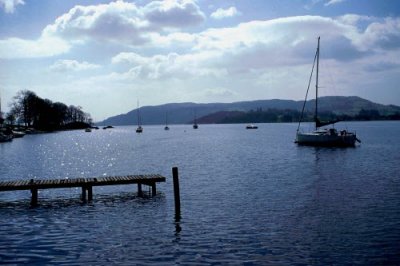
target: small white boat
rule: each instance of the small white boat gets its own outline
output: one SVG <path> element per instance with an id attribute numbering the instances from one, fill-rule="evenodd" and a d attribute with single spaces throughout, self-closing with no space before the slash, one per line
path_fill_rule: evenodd
<path id="1" fill-rule="evenodd" d="M 246 129 L 258 129 L 258 126 L 256 126 L 252 124 L 248 125 L 247 124 Z"/>
<path id="2" fill-rule="evenodd" d="M 12 132 L 14 138 L 21 138 L 25 136 L 26 134 L 24 131 L 14 130 Z"/>
<path id="3" fill-rule="evenodd" d="M 136 133 L 142 133 L 143 132 L 143 128 L 140 126 L 138 126 L 136 130 Z"/>
<path id="4" fill-rule="evenodd" d="M 87 128 L 86 127 L 85 132 L 91 132 L 92 131 L 91 128 Z"/>

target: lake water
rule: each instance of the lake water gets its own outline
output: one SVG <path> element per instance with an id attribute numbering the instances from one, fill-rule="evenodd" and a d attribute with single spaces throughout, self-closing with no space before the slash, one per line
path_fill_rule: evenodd
<path id="1" fill-rule="evenodd" d="M 39 207 L 30 209 L 30 191 L 0 192 L 0 264 L 65 264 L 172 265 L 176 264 L 187 265 L 215 264 L 230 265 L 343 265 L 350 264 L 369 265 L 400 265 L 400 121 L 390 122 L 358 122 L 336 125 L 355 130 L 363 143 L 354 149 L 299 147 L 293 143 L 297 124 L 259 124 L 258 130 L 246 130 L 244 125 L 200 125 L 198 130 L 193 130 L 190 125 L 170 126 L 170 131 L 164 131 L 162 126 L 145 126 L 143 135 L 136 134 L 133 127 L 119 127 L 107 130 L 97 130 L 90 133 L 75 131 L 26 136 L 0 145 L 0 180 L 91 177 L 114 175 L 157 173 L 167 176 L 167 182 L 158 185 L 158 195 L 153 198 L 137 198 L 135 185 L 95 187 L 93 203 L 83 205 L 79 200 L 80 188 L 44 190 L 39 192 Z M 182 211 L 182 218 L 179 223 L 175 223 L 171 169 L 174 165 L 179 167 Z"/>

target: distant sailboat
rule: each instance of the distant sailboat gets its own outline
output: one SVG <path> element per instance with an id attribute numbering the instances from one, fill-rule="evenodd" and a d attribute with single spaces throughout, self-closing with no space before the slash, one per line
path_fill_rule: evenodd
<path id="1" fill-rule="evenodd" d="M 198 129 L 197 119 L 196 112 L 195 110 L 194 116 L 194 120 L 193 129 Z"/>
<path id="2" fill-rule="evenodd" d="M 139 106 L 139 102 L 138 101 L 137 116 L 137 122 L 138 126 L 136 130 L 136 133 L 142 133 L 143 131 L 143 129 L 141 125 L 142 121 L 141 120 L 140 110 Z"/>
<path id="3" fill-rule="evenodd" d="M 320 44 L 320 37 L 318 37 L 318 43 L 310 78 L 300 120 L 298 126 L 297 130 L 295 143 L 299 145 L 319 146 L 342 147 L 350 147 L 355 146 L 356 141 L 360 142 L 355 133 L 349 132 L 342 130 L 339 133 L 335 128 L 323 129 L 320 128 L 340 121 L 337 120 L 333 121 L 320 121 L 318 117 L 318 82 L 319 66 Z M 306 133 L 299 132 L 300 124 L 303 117 L 304 110 L 310 85 L 315 64 L 316 64 L 316 88 L 315 111 L 314 117 L 315 125 L 315 131 Z"/>
<path id="4" fill-rule="evenodd" d="M 164 130 L 169 130 L 168 123 L 168 113 L 166 113 L 166 121 L 165 125 Z"/>

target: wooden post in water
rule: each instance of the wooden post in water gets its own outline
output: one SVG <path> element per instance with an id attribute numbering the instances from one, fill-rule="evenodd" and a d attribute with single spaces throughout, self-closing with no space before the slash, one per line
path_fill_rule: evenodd
<path id="1" fill-rule="evenodd" d="M 172 168 L 173 180 L 174 193 L 175 209 L 175 216 L 176 220 L 179 220 L 181 216 L 180 203 L 180 197 L 179 180 L 178 168 L 174 167 Z"/>
<path id="2" fill-rule="evenodd" d="M 156 194 L 156 183 L 155 182 L 151 185 L 152 189 L 152 196 L 153 198 Z"/>
<path id="3" fill-rule="evenodd" d="M 38 189 L 34 188 L 32 189 L 31 190 L 31 195 L 32 193 L 31 202 L 31 206 L 34 207 L 38 205 Z"/>
<path id="4" fill-rule="evenodd" d="M 31 190 L 31 207 L 34 207 L 38 205 L 38 189 L 33 187 Z M 34 179 L 31 179 L 30 182 L 31 185 L 34 185 Z"/>
<path id="5" fill-rule="evenodd" d="M 86 202 L 86 192 L 87 188 L 84 186 L 81 187 L 82 191 L 81 200 L 84 202 Z"/>
<path id="6" fill-rule="evenodd" d="M 138 195 L 139 197 L 143 197 L 142 184 L 140 183 L 136 184 L 138 185 Z"/>
<path id="7" fill-rule="evenodd" d="M 88 200 L 89 202 L 93 200 L 93 191 L 92 186 L 88 186 L 87 188 L 88 192 Z"/>

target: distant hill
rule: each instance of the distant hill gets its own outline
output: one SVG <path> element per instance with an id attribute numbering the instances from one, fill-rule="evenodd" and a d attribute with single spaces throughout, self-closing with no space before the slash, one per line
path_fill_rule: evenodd
<path id="1" fill-rule="evenodd" d="M 198 104 L 189 102 L 183 103 L 173 103 L 155 106 L 145 106 L 140 108 L 141 115 L 143 124 L 164 124 L 166 115 L 168 112 L 168 124 L 188 124 L 193 122 L 195 115 L 200 123 L 213 123 L 225 115 L 234 116 L 238 114 L 237 112 L 246 112 L 260 110 L 276 109 L 281 110 L 293 110 L 300 111 L 303 105 L 303 101 L 273 99 L 271 100 L 265 100 L 247 101 L 228 103 L 204 103 Z M 380 115 L 391 115 L 400 112 L 400 107 L 393 105 L 384 105 L 376 103 L 354 96 L 347 97 L 343 96 L 328 96 L 319 98 L 318 104 L 320 112 L 332 112 L 338 115 L 356 116 L 362 110 L 374 110 L 378 111 Z M 100 125 L 133 125 L 137 124 L 137 108 L 127 113 L 111 117 L 97 123 Z M 306 103 L 306 110 L 310 112 L 314 111 L 315 100 L 311 100 Z M 211 117 L 207 118 L 210 114 Z"/>

